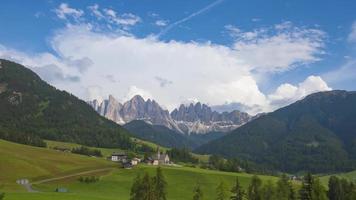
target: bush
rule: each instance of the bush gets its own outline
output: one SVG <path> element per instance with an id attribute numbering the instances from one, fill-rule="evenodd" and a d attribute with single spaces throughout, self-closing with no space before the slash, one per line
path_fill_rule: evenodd
<path id="1" fill-rule="evenodd" d="M 89 177 L 81 177 L 77 180 L 79 180 L 79 182 L 84 183 L 94 183 L 99 181 L 99 177 L 91 176 Z"/>
<path id="2" fill-rule="evenodd" d="M 77 154 L 85 155 L 90 156 L 102 157 L 102 154 L 100 150 L 92 149 L 87 148 L 87 147 L 82 146 L 78 148 L 73 148 L 71 152 Z"/>
<path id="3" fill-rule="evenodd" d="M 5 193 L 1 193 L 0 191 L 0 200 L 4 199 Z"/>

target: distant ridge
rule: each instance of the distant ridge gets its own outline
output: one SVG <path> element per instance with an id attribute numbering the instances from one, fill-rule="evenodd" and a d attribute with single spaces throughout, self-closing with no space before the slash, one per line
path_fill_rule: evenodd
<path id="1" fill-rule="evenodd" d="M 164 109 L 154 100 L 148 99 L 146 102 L 141 96 L 137 95 L 128 101 L 123 103 L 118 102 L 111 94 L 109 98 L 100 103 L 96 100 L 88 102 L 99 114 L 119 124 L 125 124 L 135 120 L 142 120 L 150 124 L 164 126 L 179 133 L 190 134 L 192 133 L 203 134 L 211 132 L 228 132 L 244 124 L 252 119 L 247 113 L 241 112 L 236 110 L 231 112 L 226 112 L 220 113 L 212 110 L 209 106 L 200 103 L 192 104 L 187 106 L 182 104 L 179 108 L 174 110 L 170 113 Z"/>

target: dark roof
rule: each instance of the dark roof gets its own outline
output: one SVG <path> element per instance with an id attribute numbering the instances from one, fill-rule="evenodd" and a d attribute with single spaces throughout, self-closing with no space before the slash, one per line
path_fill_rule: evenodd
<path id="1" fill-rule="evenodd" d="M 126 156 L 128 155 L 124 152 L 121 152 L 117 153 L 113 153 L 112 156 Z"/>

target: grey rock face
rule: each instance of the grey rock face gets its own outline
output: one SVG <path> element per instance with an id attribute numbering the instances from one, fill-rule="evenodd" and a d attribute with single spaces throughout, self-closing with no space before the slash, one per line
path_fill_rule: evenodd
<path id="1" fill-rule="evenodd" d="M 222 132 L 230 131 L 238 127 L 251 120 L 251 116 L 246 113 L 238 111 L 226 112 L 220 113 L 212 110 L 209 106 L 200 103 L 192 104 L 188 106 L 182 105 L 170 113 L 162 108 L 156 101 L 149 99 L 146 102 L 141 96 L 137 95 L 123 104 L 119 103 L 111 94 L 108 99 L 100 103 L 96 100 L 88 102 L 99 114 L 119 124 L 124 124 L 134 120 L 142 120 L 148 123 L 156 125 L 162 125 L 179 132 L 187 134 L 194 133 L 202 134 L 213 131 Z"/>
<path id="2" fill-rule="evenodd" d="M 172 119 L 174 119 L 178 125 L 184 132 L 189 133 L 205 133 L 214 131 L 221 132 L 225 132 L 230 131 L 242 125 L 250 120 L 251 118 L 248 114 L 236 110 L 231 112 L 225 112 L 221 113 L 214 111 L 208 106 L 200 103 L 192 104 L 188 106 L 180 105 L 179 109 L 175 109 L 171 114 Z"/>

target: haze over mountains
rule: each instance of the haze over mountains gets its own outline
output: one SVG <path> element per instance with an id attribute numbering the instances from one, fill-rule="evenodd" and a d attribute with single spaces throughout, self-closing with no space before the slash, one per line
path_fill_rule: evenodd
<path id="1" fill-rule="evenodd" d="M 96 100 L 88 102 L 99 114 L 119 124 L 125 124 L 135 120 L 142 120 L 150 124 L 164 126 L 179 133 L 190 134 L 192 133 L 203 134 L 211 132 L 227 132 L 235 129 L 239 127 L 252 119 L 252 117 L 246 113 L 235 110 L 230 112 L 223 112 L 221 113 L 214 111 L 208 106 L 199 102 L 195 104 L 186 105 L 181 104 L 179 108 L 175 109 L 169 114 L 169 111 L 164 109 L 154 100 L 149 99 L 146 101 L 139 95 L 134 96 L 131 100 L 123 103 L 118 102 L 111 94 L 108 99 L 100 103 Z"/>

